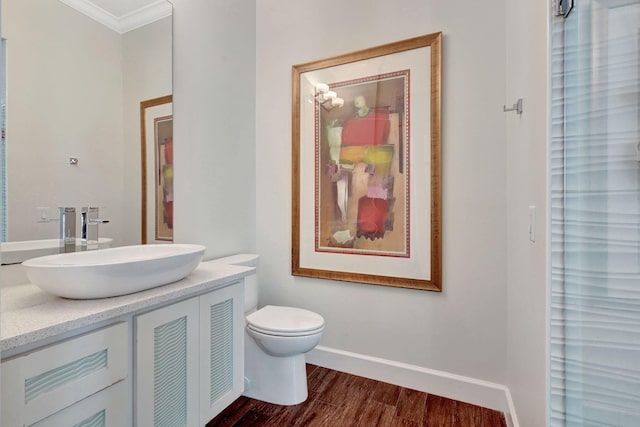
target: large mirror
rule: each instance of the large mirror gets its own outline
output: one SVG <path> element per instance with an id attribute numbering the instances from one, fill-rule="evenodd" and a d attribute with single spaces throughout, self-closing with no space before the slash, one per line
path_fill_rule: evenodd
<path id="1" fill-rule="evenodd" d="M 111 238 L 114 246 L 141 243 L 141 178 L 142 168 L 140 114 L 140 102 L 172 94 L 172 8 L 169 2 L 154 0 L 121 1 L 101 0 L 6 0 L 1 0 L 1 31 L 5 49 L 6 61 L 3 73 L 6 80 L 6 158 L 2 163 L 6 168 L 5 240 L 10 242 L 59 238 L 58 206 L 71 206 L 79 210 L 84 206 L 100 207 L 100 217 L 110 222 L 100 225 L 100 236 Z"/>

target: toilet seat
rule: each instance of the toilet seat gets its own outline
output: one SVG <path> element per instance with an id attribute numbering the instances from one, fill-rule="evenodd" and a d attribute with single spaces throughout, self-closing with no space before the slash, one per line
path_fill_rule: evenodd
<path id="1" fill-rule="evenodd" d="M 287 337 L 303 336 L 316 334 L 322 332 L 324 328 L 324 319 L 317 313 L 304 309 L 289 307 L 268 305 L 246 317 L 247 327 L 252 330 L 263 334 Z"/>
<path id="2" fill-rule="evenodd" d="M 247 328 L 251 331 L 266 335 L 286 338 L 287 337 L 302 337 L 322 333 L 324 329 L 324 326 L 317 329 L 311 331 L 293 332 L 271 331 L 273 330 L 261 329 L 247 324 Z"/>

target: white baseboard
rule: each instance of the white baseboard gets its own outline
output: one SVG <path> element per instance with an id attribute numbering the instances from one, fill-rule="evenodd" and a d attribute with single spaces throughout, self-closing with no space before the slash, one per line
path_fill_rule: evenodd
<path id="1" fill-rule="evenodd" d="M 461 401 L 504 412 L 508 427 L 519 427 L 510 393 L 506 386 L 450 373 L 340 350 L 319 346 L 306 355 L 306 362 L 331 369 L 381 381 L 396 385 Z"/>

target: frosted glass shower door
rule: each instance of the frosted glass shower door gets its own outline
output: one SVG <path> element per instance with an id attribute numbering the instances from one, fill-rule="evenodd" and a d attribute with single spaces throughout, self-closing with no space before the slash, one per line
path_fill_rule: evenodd
<path id="1" fill-rule="evenodd" d="M 605 0 L 595 1 L 577 0 L 574 10 L 564 22 L 560 17 L 552 24 L 552 59 L 551 227 L 550 374 L 550 426 L 640 426 L 640 145 L 640 1 Z"/>

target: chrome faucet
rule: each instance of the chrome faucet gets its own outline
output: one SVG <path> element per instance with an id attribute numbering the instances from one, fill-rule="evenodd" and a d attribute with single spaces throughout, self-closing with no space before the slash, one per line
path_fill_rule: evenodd
<path id="1" fill-rule="evenodd" d="M 97 248 L 99 236 L 98 229 L 98 225 L 102 223 L 109 223 L 109 220 L 104 220 L 99 218 L 99 207 L 82 207 L 81 212 L 81 245 L 90 249 Z"/>
<path id="2" fill-rule="evenodd" d="M 64 248 L 64 252 L 71 252 L 75 250 L 76 240 L 76 211 L 75 207 L 59 207 L 59 236 L 61 248 Z"/>

